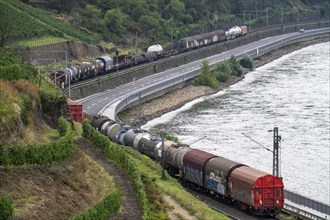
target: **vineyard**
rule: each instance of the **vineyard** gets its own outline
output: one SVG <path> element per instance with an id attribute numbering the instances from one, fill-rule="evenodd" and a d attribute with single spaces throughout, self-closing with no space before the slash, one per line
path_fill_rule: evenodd
<path id="1" fill-rule="evenodd" d="M 45 36 L 50 35 L 52 36 L 63 37 L 63 33 L 62 33 L 55 29 L 46 25 L 46 24 L 40 22 L 26 14 L 18 10 L 14 7 L 3 1 L 0 1 L 0 5 L 1 11 L 0 16 L 0 20 L 5 23 L 9 24 L 10 30 L 7 31 L 12 34 L 12 40 L 21 39 L 28 39 Z"/>
<path id="2" fill-rule="evenodd" d="M 81 41 L 90 43 L 95 41 L 94 37 L 90 33 L 84 32 L 74 28 L 70 25 L 61 20 L 55 18 L 52 13 L 42 10 L 38 8 L 34 8 L 26 5 L 17 0 L 8 0 L 6 1 L 0 0 L 0 5 L 1 11 L 0 16 L 0 20 L 6 23 L 11 24 L 9 32 L 11 32 L 13 36 L 13 40 L 18 40 L 36 38 L 48 36 L 54 37 L 67 38 L 75 38 L 81 40 Z"/>

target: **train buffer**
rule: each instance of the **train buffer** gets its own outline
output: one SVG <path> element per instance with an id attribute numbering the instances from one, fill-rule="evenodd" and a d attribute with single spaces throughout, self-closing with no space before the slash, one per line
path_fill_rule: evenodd
<path id="1" fill-rule="evenodd" d="M 285 204 L 284 206 L 285 210 L 295 214 L 302 219 L 324 220 L 330 220 L 330 206 L 327 204 L 322 203 L 305 197 L 295 193 L 285 190 L 284 192 Z"/>

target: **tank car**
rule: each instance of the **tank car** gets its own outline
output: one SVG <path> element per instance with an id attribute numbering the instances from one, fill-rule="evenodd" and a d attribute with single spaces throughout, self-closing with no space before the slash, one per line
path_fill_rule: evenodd
<path id="1" fill-rule="evenodd" d="M 103 124 L 107 122 L 111 121 L 108 117 L 102 116 L 98 116 L 100 117 L 94 117 L 92 121 L 92 126 L 96 128 L 99 131 L 101 131 Z"/>
<path id="2" fill-rule="evenodd" d="M 134 148 L 134 141 L 137 136 L 142 133 L 146 133 L 147 132 L 140 130 L 136 129 L 132 129 L 128 131 L 127 130 L 127 134 L 126 132 L 123 142 L 124 140 L 124 145 L 127 146 Z"/>
<path id="3" fill-rule="evenodd" d="M 157 45 L 153 45 L 149 47 L 148 46 L 147 52 L 155 52 L 159 53 L 159 54 L 163 52 L 163 49 L 161 45 L 159 44 L 155 44 Z"/>
<path id="4" fill-rule="evenodd" d="M 109 71 L 113 68 L 113 61 L 111 57 L 109 56 L 104 56 L 96 58 L 96 60 L 101 60 L 99 61 L 103 62 L 104 65 L 103 66 L 102 73 L 107 73 Z"/>
<path id="5" fill-rule="evenodd" d="M 159 137 L 148 134 L 149 135 L 144 135 L 143 138 L 142 136 L 138 142 L 138 148 L 141 153 L 148 156 L 149 157 L 153 159 L 156 159 L 157 157 L 157 155 L 155 155 L 155 149 L 158 144 L 162 142 L 162 139 Z"/>

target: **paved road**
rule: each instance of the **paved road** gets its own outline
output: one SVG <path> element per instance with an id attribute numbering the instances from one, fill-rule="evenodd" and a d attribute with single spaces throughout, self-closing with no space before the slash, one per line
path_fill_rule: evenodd
<path id="1" fill-rule="evenodd" d="M 78 100 L 83 106 L 83 111 L 88 114 L 103 114 L 115 120 L 116 106 L 122 100 L 127 99 L 128 96 L 132 97 L 136 96 L 137 100 L 141 94 L 141 91 L 145 90 L 151 86 L 160 85 L 164 86 L 164 82 L 173 79 L 172 81 L 186 80 L 193 72 L 197 73 L 203 60 L 200 60 L 187 64 L 161 72 L 128 84 L 123 85 L 114 89 L 112 89 Z M 259 49 L 275 42 L 280 42 L 285 39 L 298 35 L 302 35 L 302 33 L 294 32 L 295 33 L 290 33 L 267 38 L 242 46 L 224 52 L 207 58 L 209 62 L 210 66 L 212 66 L 220 61 L 228 58 L 234 54 L 235 56 L 249 52 L 254 52 L 255 55 Z M 303 34 L 309 33 L 307 31 Z"/>

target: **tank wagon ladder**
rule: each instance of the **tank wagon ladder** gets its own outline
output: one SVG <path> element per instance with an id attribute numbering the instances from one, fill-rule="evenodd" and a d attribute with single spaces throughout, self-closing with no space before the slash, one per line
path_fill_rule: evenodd
<path id="1" fill-rule="evenodd" d="M 285 202 L 283 211 L 295 215 L 297 215 L 298 218 L 303 219 L 323 220 L 327 220 L 330 219 L 330 206 L 326 204 L 310 199 L 298 194 L 291 192 L 287 190 L 284 190 L 284 198 L 290 202 Z"/>

